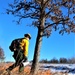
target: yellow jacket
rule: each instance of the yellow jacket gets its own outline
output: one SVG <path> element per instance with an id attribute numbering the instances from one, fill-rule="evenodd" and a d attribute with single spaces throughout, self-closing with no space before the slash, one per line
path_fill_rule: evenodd
<path id="1" fill-rule="evenodd" d="M 29 41 L 26 37 L 25 40 L 24 38 L 20 44 L 21 49 L 24 50 L 24 55 L 27 56 L 28 56 L 28 53 Z"/>

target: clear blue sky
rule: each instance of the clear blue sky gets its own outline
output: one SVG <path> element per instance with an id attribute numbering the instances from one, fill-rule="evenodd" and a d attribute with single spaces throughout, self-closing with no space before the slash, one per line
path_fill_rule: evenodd
<path id="1" fill-rule="evenodd" d="M 27 19 L 23 20 L 23 22 L 19 25 L 18 26 L 15 22 L 11 22 L 15 19 L 18 19 L 16 18 L 15 17 L 11 15 L 3 14 L 1 13 L 4 12 L 5 14 L 5 8 L 9 7 L 8 6 L 8 5 L 7 3 L 11 1 L 7 0 L 0 0 L 0 46 L 4 49 L 5 57 L 6 57 L 5 61 L 14 61 L 14 59 L 12 57 L 13 53 L 9 50 L 9 46 L 12 40 L 16 38 L 23 37 L 24 34 L 26 33 L 30 33 L 32 37 L 31 41 L 30 39 L 29 52 L 28 59 L 31 60 L 33 59 L 33 57 L 35 45 L 37 33 L 37 28 L 26 26 L 26 24 L 29 25 L 31 21 L 31 19 Z M 69 35 L 65 33 L 63 36 L 58 34 L 58 32 L 53 32 L 49 38 L 44 37 L 42 43 L 40 54 L 40 59 L 46 59 L 51 60 L 49 59 L 55 58 L 59 59 L 61 57 L 70 58 L 75 56 L 75 34 L 73 33 L 69 34 Z"/>

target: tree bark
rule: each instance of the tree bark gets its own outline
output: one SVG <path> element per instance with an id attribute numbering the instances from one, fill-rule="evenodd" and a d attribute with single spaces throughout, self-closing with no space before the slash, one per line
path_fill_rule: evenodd
<path id="1" fill-rule="evenodd" d="M 33 75 L 37 75 L 39 68 L 39 62 L 40 50 L 42 41 L 42 37 L 44 29 L 45 18 L 44 14 L 45 15 L 44 7 L 43 6 L 43 2 L 41 2 L 40 17 L 39 20 L 40 24 L 38 28 L 38 32 L 36 42 L 34 56 L 33 61 L 31 69 L 31 74 Z"/>
<path id="2" fill-rule="evenodd" d="M 42 32 L 39 28 L 38 31 L 38 33 L 36 41 L 35 49 L 33 61 L 31 69 L 31 73 L 32 75 L 36 75 L 38 71 L 39 67 L 39 62 L 40 50 L 41 45 L 42 41 L 42 37 L 43 31 Z"/>

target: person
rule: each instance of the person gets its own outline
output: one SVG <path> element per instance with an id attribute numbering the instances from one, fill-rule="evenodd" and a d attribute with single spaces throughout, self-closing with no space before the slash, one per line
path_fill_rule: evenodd
<path id="1" fill-rule="evenodd" d="M 22 39 L 22 43 L 21 41 L 20 45 L 18 49 L 14 49 L 14 55 L 13 56 L 15 60 L 15 63 L 7 68 L 6 71 L 6 72 L 10 73 L 12 69 L 13 70 L 15 67 L 19 66 L 19 72 L 22 72 L 24 69 L 23 61 L 24 62 L 28 61 L 27 60 L 28 53 L 29 41 L 31 39 L 31 35 L 28 33 L 29 34 L 24 34 L 24 39 Z"/>

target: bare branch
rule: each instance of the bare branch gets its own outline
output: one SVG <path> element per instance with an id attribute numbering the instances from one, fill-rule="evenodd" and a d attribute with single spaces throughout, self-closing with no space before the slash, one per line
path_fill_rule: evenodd
<path id="1" fill-rule="evenodd" d="M 69 20 L 68 18 L 66 19 L 62 19 L 56 22 L 49 25 L 44 28 L 45 29 L 46 29 L 56 24 L 64 24 L 59 22 L 63 22 Z"/>

